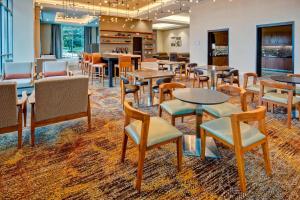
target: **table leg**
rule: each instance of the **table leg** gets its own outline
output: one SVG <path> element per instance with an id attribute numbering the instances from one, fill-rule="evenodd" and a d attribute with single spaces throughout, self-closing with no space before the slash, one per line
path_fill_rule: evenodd
<path id="1" fill-rule="evenodd" d="M 108 69 L 109 83 L 109 87 L 113 87 L 113 71 L 114 65 L 113 67 L 113 62 L 110 58 L 108 61 Z"/>
<path id="2" fill-rule="evenodd" d="M 153 100 L 152 85 L 152 79 L 149 79 L 149 100 L 148 101 L 150 106 L 153 106 Z"/>
<path id="3" fill-rule="evenodd" d="M 215 75 L 215 70 L 211 70 L 211 85 L 213 90 L 217 89 L 216 88 Z"/>
<path id="4" fill-rule="evenodd" d="M 136 70 L 138 70 L 139 69 L 138 64 L 138 58 L 134 58 L 135 71 Z"/>

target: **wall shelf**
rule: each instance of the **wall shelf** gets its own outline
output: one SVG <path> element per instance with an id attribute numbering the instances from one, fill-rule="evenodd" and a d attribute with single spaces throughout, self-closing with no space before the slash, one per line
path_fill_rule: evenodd
<path id="1" fill-rule="evenodd" d="M 131 36 L 110 36 L 102 35 L 99 37 L 104 38 L 114 38 L 127 39 L 131 39 Z"/>
<path id="2" fill-rule="evenodd" d="M 132 44 L 132 42 L 102 42 L 99 44 Z"/>

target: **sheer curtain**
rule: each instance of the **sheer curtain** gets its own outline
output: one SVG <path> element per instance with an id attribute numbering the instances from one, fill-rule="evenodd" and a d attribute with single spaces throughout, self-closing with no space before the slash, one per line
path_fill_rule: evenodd
<path id="1" fill-rule="evenodd" d="M 61 29 L 61 25 L 56 24 L 52 24 L 51 29 L 51 54 L 56 56 L 57 59 L 62 58 L 62 42 Z"/>
<path id="2" fill-rule="evenodd" d="M 91 52 L 92 36 L 92 27 L 84 27 L 84 51 L 87 52 Z"/>

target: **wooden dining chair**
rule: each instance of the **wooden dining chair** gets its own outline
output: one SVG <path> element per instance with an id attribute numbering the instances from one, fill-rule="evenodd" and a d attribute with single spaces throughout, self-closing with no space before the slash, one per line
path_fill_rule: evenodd
<path id="1" fill-rule="evenodd" d="M 300 97 L 294 95 L 295 86 L 286 84 L 272 81 L 261 81 L 260 83 L 259 104 L 260 105 L 267 104 L 277 105 L 282 106 L 287 108 L 287 127 L 291 129 L 292 111 L 293 107 L 300 111 Z M 274 92 L 267 92 L 266 94 L 265 89 L 267 87 L 285 91 L 284 93 Z"/>
<path id="2" fill-rule="evenodd" d="M 201 124 L 201 157 L 204 161 L 205 157 L 206 136 L 209 136 L 217 140 L 235 151 L 236 158 L 240 183 L 240 187 L 242 192 L 246 192 L 246 184 L 245 169 L 244 154 L 247 152 L 252 150 L 257 147 L 261 146 L 262 147 L 265 164 L 265 168 L 267 175 L 271 176 L 271 167 L 269 155 L 268 140 L 268 135 L 266 131 L 265 124 L 265 117 L 266 107 L 258 107 L 257 109 L 250 111 L 241 113 L 233 114 L 229 117 L 224 117 Z M 254 122 L 258 122 L 258 128 L 257 128 L 244 122 Z"/>
<path id="3" fill-rule="evenodd" d="M 300 74 L 288 74 L 287 76 L 291 77 L 295 77 L 300 78 Z M 296 86 L 295 90 L 295 94 L 298 95 L 300 95 L 300 87 L 298 87 Z"/>
<path id="4" fill-rule="evenodd" d="M 252 72 L 247 72 L 249 73 L 245 73 L 243 77 L 244 81 L 243 83 L 243 87 L 246 91 L 252 95 L 251 102 L 255 101 L 254 100 L 255 95 L 259 96 L 260 89 L 260 85 L 258 80 L 258 76 L 257 74 Z M 276 92 L 276 89 L 267 87 L 265 87 L 265 92 Z M 251 84 L 249 81 L 252 79 Z"/>
<path id="5" fill-rule="evenodd" d="M 198 117 L 196 114 L 196 110 L 197 106 L 194 104 L 187 103 L 177 99 L 173 99 L 172 91 L 176 89 L 182 88 L 186 88 L 185 84 L 174 82 L 170 83 L 165 83 L 160 85 L 159 88 L 159 104 L 158 111 L 160 118 L 162 115 L 162 111 L 164 111 L 171 116 L 171 123 L 174 127 L 175 125 L 175 119 L 181 117 L 183 122 L 183 118 L 186 116 L 196 115 L 196 119 L 198 119 Z M 170 94 L 171 98 L 171 100 L 166 101 L 166 94 Z M 164 92 L 167 91 L 171 91 L 167 93 Z"/>
<path id="6" fill-rule="evenodd" d="M 141 189 L 141 183 L 143 174 L 143 170 L 146 151 L 151 150 L 170 143 L 176 143 L 177 149 L 177 165 L 178 171 L 181 171 L 182 161 L 182 137 L 183 135 L 180 131 L 163 119 L 159 117 L 152 117 L 148 114 L 140 111 L 132 107 L 132 103 L 125 101 L 124 104 L 125 116 L 125 120 L 123 141 L 121 159 L 122 164 L 125 159 L 128 138 L 132 140 L 137 147 L 138 151 L 138 165 L 136 185 L 136 188 L 139 192 Z"/>
<path id="7" fill-rule="evenodd" d="M 206 85 L 209 90 L 210 86 L 209 80 L 210 80 L 209 76 L 204 75 L 204 73 L 202 69 L 196 68 L 193 70 L 194 72 L 193 87 L 195 87 L 195 83 L 198 82 L 198 86 L 200 89 L 200 85 L 201 83 L 201 87 L 204 88 L 204 84 L 206 84 Z"/>
<path id="8" fill-rule="evenodd" d="M 131 56 L 119 56 L 118 60 L 118 64 L 116 64 L 114 68 L 115 79 L 115 83 L 116 85 L 117 75 L 117 68 L 119 72 L 119 77 L 123 76 L 122 75 L 126 77 L 127 76 L 127 72 L 133 71 L 134 69 L 134 65 L 133 67 Z"/>
<path id="9" fill-rule="evenodd" d="M 217 90 L 233 97 L 239 96 L 240 100 L 240 105 L 234 104 L 229 102 L 221 103 L 223 104 L 211 105 L 204 105 L 202 106 L 203 112 L 212 116 L 215 118 L 228 117 L 235 113 L 239 113 L 247 111 L 247 97 L 249 94 L 247 91 L 242 88 L 232 85 L 228 85 L 224 84 L 217 87 Z"/>
<path id="10" fill-rule="evenodd" d="M 140 86 L 132 84 L 130 84 L 130 81 L 124 76 L 122 76 L 120 77 L 121 81 L 121 86 L 120 84 L 121 90 L 121 101 L 123 108 L 124 106 L 125 98 L 127 94 L 133 94 L 135 102 L 136 102 L 139 107 L 139 97 L 138 93 L 140 89 Z"/>

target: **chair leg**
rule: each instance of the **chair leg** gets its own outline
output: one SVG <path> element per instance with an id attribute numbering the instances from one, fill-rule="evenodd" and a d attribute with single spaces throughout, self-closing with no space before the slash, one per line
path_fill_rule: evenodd
<path id="1" fill-rule="evenodd" d="M 158 109 L 159 117 L 162 117 L 162 110 L 159 104 Z"/>
<path id="2" fill-rule="evenodd" d="M 269 153 L 268 142 L 267 142 L 263 144 L 262 145 L 263 152 L 265 164 L 265 169 L 268 176 L 270 176 L 272 172 L 271 168 L 270 159 Z"/>
<path id="3" fill-rule="evenodd" d="M 124 133 L 123 141 L 122 148 L 121 162 L 123 163 L 125 159 L 126 151 L 127 146 L 128 138 L 127 134 Z"/>
<path id="4" fill-rule="evenodd" d="M 139 98 L 138 91 L 134 93 L 134 98 L 138 106 L 139 106 Z"/>
<path id="5" fill-rule="evenodd" d="M 181 171 L 182 167 L 182 137 L 179 137 L 177 141 L 177 163 L 178 171 Z"/>
<path id="6" fill-rule="evenodd" d="M 22 146 L 22 120 L 23 119 L 19 120 L 18 125 L 18 148 L 19 150 Z M 21 113 L 20 115 L 22 115 Z"/>
<path id="7" fill-rule="evenodd" d="M 24 127 L 26 127 L 27 123 L 27 104 L 25 103 L 23 111 L 24 123 Z"/>
<path id="8" fill-rule="evenodd" d="M 182 124 L 184 121 L 184 117 L 182 115 L 181 120 Z"/>
<path id="9" fill-rule="evenodd" d="M 88 121 L 88 129 L 90 132 L 91 128 L 91 111 L 90 102 L 90 98 L 88 98 L 88 108 L 87 113 L 88 117 L 87 115 Z"/>
<path id="10" fill-rule="evenodd" d="M 292 116 L 292 106 L 288 105 L 288 109 L 287 116 L 288 114 L 287 119 L 287 125 L 290 130 L 291 127 L 291 122 L 292 118 L 291 120 Z"/>
<path id="11" fill-rule="evenodd" d="M 173 119 L 171 119 L 171 123 L 174 127 L 175 125 L 175 117 L 174 116 L 170 117 Z"/>
<path id="12" fill-rule="evenodd" d="M 137 173 L 136 188 L 140 193 L 141 187 L 141 183 L 143 174 L 143 170 L 145 157 L 145 149 L 141 149 L 139 152 L 138 168 Z"/>
<path id="13" fill-rule="evenodd" d="M 205 156 L 206 144 L 206 133 L 204 129 L 200 129 L 201 139 L 201 159 L 204 160 L 205 160 Z"/>
<path id="14" fill-rule="evenodd" d="M 246 192 L 246 180 L 245 173 L 244 158 L 243 153 L 240 151 L 241 150 L 236 148 L 235 151 L 237 163 L 238 171 L 240 182 L 240 187 L 242 192 Z"/>
<path id="15" fill-rule="evenodd" d="M 33 123 L 31 123 L 31 146 L 33 147 L 35 144 L 35 128 Z"/>

